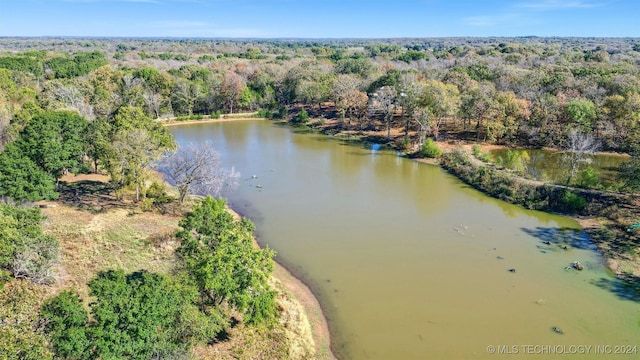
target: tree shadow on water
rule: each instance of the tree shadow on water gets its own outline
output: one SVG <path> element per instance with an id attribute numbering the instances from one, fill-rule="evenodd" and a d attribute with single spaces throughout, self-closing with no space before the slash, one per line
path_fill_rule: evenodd
<path id="1" fill-rule="evenodd" d="M 595 279 L 591 281 L 592 284 L 600 288 L 611 292 L 621 299 L 640 303 L 640 278 L 633 275 L 624 275 L 624 278 L 613 278 L 615 277 Z"/>
<path id="2" fill-rule="evenodd" d="M 585 250 L 596 250 L 595 246 L 584 231 L 578 229 L 550 227 L 537 227 L 532 229 L 526 228 L 520 228 L 523 232 L 538 239 L 544 244 L 548 246 L 558 246 L 562 248 L 573 248 Z"/>

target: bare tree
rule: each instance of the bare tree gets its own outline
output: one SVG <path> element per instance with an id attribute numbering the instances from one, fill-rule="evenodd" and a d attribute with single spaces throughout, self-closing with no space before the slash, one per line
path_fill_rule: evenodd
<path id="1" fill-rule="evenodd" d="M 202 195 L 207 194 L 218 196 L 224 188 L 236 188 L 239 175 L 233 168 L 229 170 L 221 168 L 221 156 L 215 149 L 213 143 L 207 142 L 200 144 L 190 144 L 184 147 L 180 147 L 177 151 L 163 159 L 160 166 L 160 171 L 164 173 L 167 179 L 178 188 L 181 203 L 189 192 Z"/>
<path id="2" fill-rule="evenodd" d="M 127 74 L 122 77 L 120 93 L 121 98 L 124 104 L 130 106 L 136 106 L 141 105 L 142 101 L 142 92 L 144 80 L 140 78 L 134 78 L 131 74 Z"/>
<path id="3" fill-rule="evenodd" d="M 412 72 L 408 73 L 403 73 L 400 78 L 399 89 L 399 100 L 402 106 L 402 118 L 405 122 L 405 141 L 408 141 L 408 136 L 410 121 L 413 118 L 415 110 L 419 104 L 420 96 L 424 92 L 425 84 L 423 80 L 423 76 Z"/>
<path id="4" fill-rule="evenodd" d="M 77 111 L 80 115 L 89 120 L 95 119 L 93 108 L 90 104 L 85 101 L 85 97 L 81 91 L 76 87 L 72 85 L 66 86 L 59 86 L 55 88 L 52 93 L 47 94 L 51 101 L 57 102 L 57 107 L 64 108 Z"/>
<path id="5" fill-rule="evenodd" d="M 346 108 L 346 112 L 349 118 L 349 125 L 351 125 L 352 120 L 354 117 L 360 122 L 363 114 L 366 113 L 366 109 L 368 104 L 368 97 L 365 92 L 353 89 L 346 92 L 343 97 L 344 105 L 342 105 Z"/>
<path id="6" fill-rule="evenodd" d="M 373 94 L 373 101 L 371 105 L 373 111 L 379 111 L 383 113 L 385 121 L 387 125 L 387 140 L 390 140 L 391 121 L 396 104 L 396 97 L 397 93 L 394 87 L 388 86 L 382 86 L 378 91 Z"/>
<path id="7" fill-rule="evenodd" d="M 33 283 L 40 284 L 54 284 L 57 278 L 56 267 L 59 261 L 59 251 L 57 245 L 53 242 L 42 239 L 26 241 L 24 247 L 16 252 L 12 269 L 13 274 L 15 278 L 29 278 Z"/>
<path id="8" fill-rule="evenodd" d="M 353 95 L 360 90 L 362 80 L 351 74 L 341 74 L 336 77 L 331 90 L 331 96 L 343 122 L 345 121 L 345 116 L 348 111 L 350 101 L 348 100 L 349 96 L 346 94 Z M 349 123 L 352 122 L 350 118 Z"/>
<path id="9" fill-rule="evenodd" d="M 162 97 L 160 94 L 153 92 L 147 92 L 143 94 L 149 112 L 151 112 L 155 115 L 155 119 L 160 117 L 160 107 L 162 103 Z"/>
<path id="10" fill-rule="evenodd" d="M 587 164 L 591 163 L 592 157 L 597 152 L 600 147 L 600 142 L 590 133 L 583 133 L 576 129 L 572 129 L 569 134 L 568 142 L 564 151 L 563 160 L 569 167 L 569 176 L 567 180 L 567 184 L 570 184 L 578 170 L 581 164 Z"/>
<path id="11" fill-rule="evenodd" d="M 425 142 L 427 133 L 431 130 L 430 124 L 432 123 L 431 118 L 434 117 L 430 113 L 428 108 L 424 107 L 419 107 L 412 113 L 412 118 L 418 125 L 418 131 L 417 148 L 420 149 Z"/>

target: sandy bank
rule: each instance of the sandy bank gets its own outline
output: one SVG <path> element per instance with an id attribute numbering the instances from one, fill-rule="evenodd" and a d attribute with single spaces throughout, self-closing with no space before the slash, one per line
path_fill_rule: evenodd
<path id="1" fill-rule="evenodd" d="M 266 120 L 266 118 L 252 117 L 224 117 L 214 119 L 188 120 L 184 121 L 178 121 L 170 119 L 168 120 L 158 120 L 165 126 L 175 126 L 179 125 L 200 124 L 208 123 L 225 122 L 241 121 L 256 120 Z"/>
<path id="2" fill-rule="evenodd" d="M 271 282 L 279 293 L 278 303 L 283 309 L 283 319 L 285 326 L 292 331 L 291 337 L 299 337 L 296 339 L 290 338 L 291 348 L 300 348 L 309 343 L 315 349 L 312 359 L 335 360 L 336 358 L 331 350 L 330 334 L 328 324 L 318 300 L 309 287 L 280 264 L 275 261 L 275 267 Z M 241 218 L 240 214 L 231 208 L 227 207 L 236 219 Z M 259 243 L 254 239 L 255 245 L 259 247 Z M 298 314 L 298 308 L 302 308 L 302 312 Z M 299 352 L 304 350 L 293 350 Z"/>

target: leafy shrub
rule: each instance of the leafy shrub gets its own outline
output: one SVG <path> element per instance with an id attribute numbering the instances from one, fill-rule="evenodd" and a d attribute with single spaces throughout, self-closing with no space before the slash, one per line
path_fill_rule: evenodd
<path id="1" fill-rule="evenodd" d="M 123 358 L 134 359 L 169 358 L 173 356 L 185 354 L 193 344 L 210 341 L 222 328 L 224 322 L 219 314 L 214 309 L 204 314 L 195 306 L 198 296 L 197 290 L 185 279 L 175 279 L 168 276 L 146 272 L 137 272 L 126 274 L 121 270 L 115 271 L 101 272 L 88 284 L 95 301 L 91 303 L 91 322 L 79 296 L 70 292 L 64 292 L 47 302 L 42 309 L 44 317 L 48 320 L 47 329 L 57 356 L 62 358 L 83 359 L 119 359 Z"/>
<path id="2" fill-rule="evenodd" d="M 143 211 L 147 212 L 153 210 L 154 206 L 153 200 L 145 197 L 139 203 L 139 208 Z"/>
<path id="3" fill-rule="evenodd" d="M 157 181 L 153 181 L 152 183 L 146 191 L 146 197 L 152 200 L 154 204 L 163 204 L 170 203 L 174 199 L 167 194 L 167 190 L 165 184 L 162 182 Z"/>
<path id="4" fill-rule="evenodd" d="M 491 157 L 489 153 L 485 152 L 482 151 L 479 145 L 475 144 L 477 145 L 473 145 L 472 149 L 472 153 L 475 157 L 483 162 L 488 163 L 491 161 Z"/>
<path id="5" fill-rule="evenodd" d="M 42 287 L 36 286 L 27 281 L 16 280 L 7 284 L 0 291 L 0 359 L 7 360 L 47 360 L 52 359 L 53 355 L 48 346 L 48 341 L 41 325 L 40 307 L 45 294 Z"/>
<path id="6" fill-rule="evenodd" d="M 583 210 L 586 206 L 587 202 L 585 198 L 570 191 L 566 189 L 563 189 L 559 200 L 560 205 L 566 210 L 576 212 Z"/>
<path id="7" fill-rule="evenodd" d="M 524 173 L 526 169 L 526 165 L 530 158 L 527 152 L 525 151 L 511 150 L 507 150 L 503 159 L 502 163 L 505 168 L 512 170 L 519 173 Z"/>
<path id="8" fill-rule="evenodd" d="M 165 209 L 164 205 L 171 203 L 174 199 L 167 194 L 166 187 L 164 183 L 156 181 L 153 181 L 151 185 L 147 188 L 145 192 L 145 196 L 142 200 L 139 206 L 144 211 L 150 211 L 155 208 L 159 208 L 163 212 Z"/>
<path id="9" fill-rule="evenodd" d="M 595 189 L 601 187 L 600 180 L 600 176 L 599 172 L 589 165 L 588 167 L 580 171 L 578 175 L 578 186 L 585 188 L 593 188 Z"/>
<path id="10" fill-rule="evenodd" d="M 262 118 L 272 119 L 274 116 L 273 112 L 270 111 L 266 109 L 260 109 L 255 117 Z"/>
<path id="11" fill-rule="evenodd" d="M 298 124 L 304 124 L 309 120 L 309 116 L 306 110 L 303 108 L 292 120 L 293 123 Z"/>
<path id="12" fill-rule="evenodd" d="M 0 273 L 5 274 L 0 278 L 5 278 L 8 271 L 14 277 L 28 278 L 35 283 L 52 283 L 54 279 L 53 268 L 58 259 L 58 243 L 55 238 L 43 234 L 39 224 L 43 219 L 38 208 L 19 208 L 5 204 L 0 204 Z"/>
<path id="13" fill-rule="evenodd" d="M 286 106 L 284 105 L 280 105 L 279 109 L 278 107 L 278 111 L 275 115 L 276 118 L 281 119 L 285 119 L 288 115 L 288 110 Z"/>
<path id="14" fill-rule="evenodd" d="M 441 156 L 442 155 L 442 151 L 432 139 L 427 139 L 425 143 L 423 145 L 420 151 L 420 154 L 425 157 L 430 158 L 436 158 Z"/>
<path id="15" fill-rule="evenodd" d="M 188 115 L 180 116 L 176 117 L 176 121 L 189 121 L 200 120 L 204 119 L 204 115 L 200 114 L 191 114 L 193 115 Z"/>
<path id="16" fill-rule="evenodd" d="M 46 330 L 50 337 L 54 349 L 58 357 L 76 359 L 88 359 L 90 342 L 87 332 L 88 313 L 83 306 L 80 297 L 76 293 L 69 291 L 64 291 L 54 298 L 45 303 L 41 311 L 43 316 L 47 321 Z"/>
<path id="17" fill-rule="evenodd" d="M 188 213 L 179 224 L 183 229 L 176 234 L 182 245 L 176 250 L 183 263 L 184 268 L 195 282 L 202 296 L 203 306 L 219 306 L 225 304 L 243 314 L 245 322 L 249 324 L 274 324 L 278 315 L 275 300 L 275 293 L 271 290 L 267 280 L 273 271 L 273 251 L 254 247 L 253 234 L 254 226 L 247 218 L 236 222 L 226 208 L 224 199 L 215 199 L 208 196 L 195 206 L 192 212 Z"/>

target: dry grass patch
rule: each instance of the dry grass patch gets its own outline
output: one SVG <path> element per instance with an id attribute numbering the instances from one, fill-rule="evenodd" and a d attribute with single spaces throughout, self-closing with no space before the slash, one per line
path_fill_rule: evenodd
<path id="1" fill-rule="evenodd" d="M 176 259 L 174 253 L 178 244 L 175 233 L 184 212 L 189 210 L 198 197 L 190 197 L 185 204 L 172 203 L 172 212 L 163 214 L 156 211 L 143 212 L 133 203 L 116 200 L 105 178 L 97 176 L 69 177 L 63 187 L 60 200 L 55 202 L 41 202 L 42 213 L 47 217 L 42 226 L 44 232 L 57 238 L 60 243 L 61 264 L 59 268 L 60 280 L 49 289 L 48 296 L 53 296 L 63 290 L 74 288 L 85 301 L 89 301 L 87 282 L 96 276 L 98 272 L 110 269 L 122 269 L 126 272 L 145 270 L 158 273 L 168 273 L 174 268 Z M 199 345 L 194 348 L 191 357 L 201 359 L 333 359 L 329 347 L 329 333 L 316 300 L 307 288 L 279 266 L 269 283 L 278 293 L 276 300 L 281 316 L 278 324 L 272 328 L 260 327 L 245 327 L 241 322 L 226 330 L 225 338 L 212 345 Z"/>
<path id="2" fill-rule="evenodd" d="M 111 269 L 122 269 L 128 272 L 139 270 L 147 270 L 160 273 L 167 273 L 174 265 L 174 250 L 177 245 L 173 234 L 178 227 L 179 217 L 170 215 L 163 215 L 151 212 L 133 212 L 127 209 L 115 208 L 98 213 L 80 210 L 58 202 L 55 207 L 48 207 L 42 210 L 47 219 L 43 225 L 44 232 L 56 237 L 60 241 L 61 263 L 61 279 L 56 287 L 60 289 L 74 287 L 86 295 L 86 283 L 100 271 Z"/>

